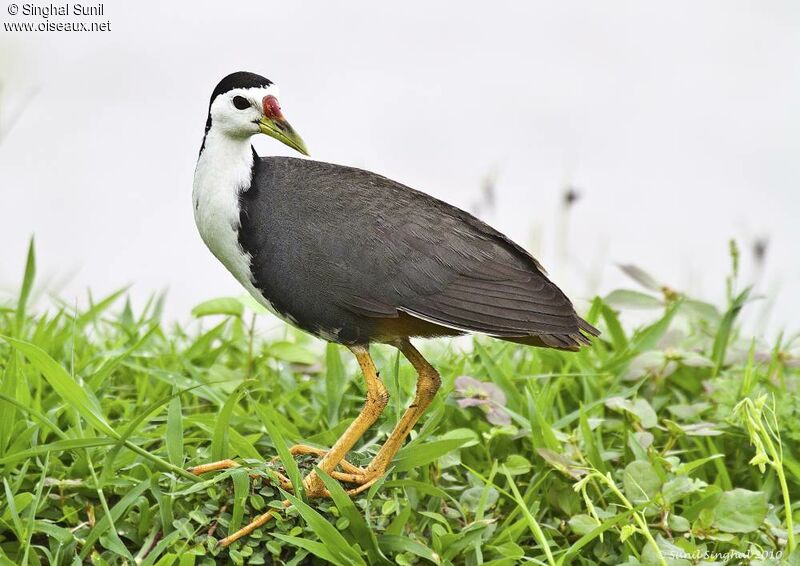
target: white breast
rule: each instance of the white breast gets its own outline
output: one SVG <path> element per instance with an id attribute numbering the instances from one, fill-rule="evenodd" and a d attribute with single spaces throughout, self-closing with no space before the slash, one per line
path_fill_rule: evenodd
<path id="1" fill-rule="evenodd" d="M 199 233 L 209 249 L 258 302 L 271 311 L 275 312 L 270 303 L 253 284 L 250 268 L 252 258 L 240 246 L 238 236 L 240 225 L 240 212 L 239 195 L 250 185 L 254 156 L 248 139 L 238 140 L 214 132 L 212 128 L 207 137 L 195 171 L 193 190 L 194 217 Z"/>

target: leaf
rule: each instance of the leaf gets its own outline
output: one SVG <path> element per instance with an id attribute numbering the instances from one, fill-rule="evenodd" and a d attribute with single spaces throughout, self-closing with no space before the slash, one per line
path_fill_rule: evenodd
<path id="1" fill-rule="evenodd" d="M 327 420 L 329 427 L 335 426 L 339 421 L 339 411 L 346 387 L 346 378 L 344 368 L 339 351 L 339 346 L 333 343 L 327 343 L 325 355 L 326 363 L 326 372 L 325 376 L 327 412 Z"/>
<path id="2" fill-rule="evenodd" d="M 537 448 L 545 448 L 551 451 L 556 452 L 562 449 L 561 444 L 556 436 L 554 428 L 548 421 L 545 415 L 545 411 L 549 412 L 553 409 L 549 404 L 545 402 L 544 397 L 535 398 L 531 388 L 526 388 L 526 400 L 528 413 L 530 421 L 530 427 L 533 445 Z"/>
<path id="3" fill-rule="evenodd" d="M 748 298 L 751 289 L 749 287 L 732 299 L 728 309 L 723 317 L 714 340 L 713 348 L 711 357 L 715 365 L 714 376 L 718 375 L 725 361 L 725 356 L 735 321 Z"/>
<path id="4" fill-rule="evenodd" d="M 406 471 L 429 464 L 445 454 L 477 440 L 475 432 L 468 429 L 456 429 L 445 434 L 438 440 L 425 443 L 421 445 L 408 445 L 399 451 L 393 461 L 394 470 L 399 472 Z"/>
<path id="5" fill-rule="evenodd" d="M 663 302 L 658 298 L 639 291 L 624 289 L 617 289 L 608 294 L 603 300 L 606 304 L 616 308 L 643 309 L 651 310 L 652 309 L 658 309 L 663 307 Z"/>
<path id="6" fill-rule="evenodd" d="M 678 418 L 686 420 L 692 419 L 697 417 L 712 407 L 710 403 L 704 401 L 691 404 L 684 404 L 680 403 L 669 405 L 665 408 L 673 415 Z"/>
<path id="7" fill-rule="evenodd" d="M 685 475 L 681 475 L 673 478 L 666 482 L 661 489 L 663 497 L 668 504 L 672 504 L 680 500 L 686 496 L 700 491 L 708 485 L 700 479 L 692 479 Z"/>
<path id="8" fill-rule="evenodd" d="M 457 508 L 458 502 L 444 490 L 429 483 L 407 479 L 402 479 L 400 480 L 386 481 L 384 485 L 387 488 L 400 487 L 406 489 L 412 489 L 419 493 L 433 497 L 437 497 L 442 499 L 449 500 L 454 503 Z"/>
<path id="9" fill-rule="evenodd" d="M 382 550 L 390 555 L 405 552 L 410 553 L 427 560 L 435 564 L 442 564 L 439 555 L 429 548 L 418 542 L 407 537 L 396 535 L 384 535 L 379 537 L 379 544 Z"/>
<path id="10" fill-rule="evenodd" d="M 668 329 L 675 315 L 678 311 L 682 303 L 679 299 L 667 308 L 663 317 L 651 325 L 643 329 L 636 333 L 630 343 L 630 348 L 637 353 L 649 350 L 655 348 Z"/>
<path id="11" fill-rule="evenodd" d="M 677 434 L 685 434 L 689 436 L 719 436 L 725 433 L 723 431 L 718 429 L 716 423 L 705 422 L 701 422 L 689 424 L 681 424 L 664 418 L 664 422 L 667 426 L 669 430 Z"/>
<path id="12" fill-rule="evenodd" d="M 684 307 L 686 311 L 700 318 L 713 323 L 719 321 L 720 317 L 720 314 L 716 306 L 709 303 L 691 299 L 684 299 Z"/>
<path id="13" fill-rule="evenodd" d="M 174 465 L 179 466 L 183 464 L 183 421 L 180 395 L 175 395 L 170 401 L 168 409 L 166 428 L 166 445 L 169 462 Z"/>
<path id="14" fill-rule="evenodd" d="M 605 460 L 601 455 L 595 439 L 594 433 L 590 425 L 585 407 L 581 405 L 580 412 L 579 425 L 582 437 L 585 447 L 586 456 L 590 464 L 604 474 L 609 470 Z"/>
<path id="15" fill-rule="evenodd" d="M 652 428 L 656 426 L 658 422 L 656 413 L 650 404 L 646 399 L 639 397 L 634 400 L 632 404 L 631 411 L 638 419 L 643 428 Z"/>
<path id="16" fill-rule="evenodd" d="M 642 398 L 638 398 L 632 401 L 628 399 L 624 399 L 619 397 L 611 397 L 605 401 L 605 405 L 610 409 L 627 412 L 635 417 L 641 424 L 645 428 L 654 428 L 657 424 L 657 415 L 647 400 Z"/>
<path id="17" fill-rule="evenodd" d="M 126 360 L 129 358 L 132 353 L 140 349 L 145 342 L 158 330 L 160 330 L 158 325 L 154 324 L 132 345 L 119 355 L 106 361 L 87 381 L 88 385 L 94 393 L 113 372 L 117 368 Z"/>
<path id="18" fill-rule="evenodd" d="M 579 514 L 570 518 L 568 522 L 571 529 L 575 534 L 582 535 L 586 535 L 594 529 L 598 527 L 601 524 L 593 517 L 586 514 Z"/>
<path id="19" fill-rule="evenodd" d="M 3 487 L 7 487 L 3 513 L 0 516 L 0 520 L 7 522 L 13 518 L 16 513 L 17 519 L 14 519 L 15 523 L 19 519 L 18 514 L 28 507 L 34 499 L 34 495 L 29 492 L 16 493 L 12 498 L 9 485 Z M 20 536 L 22 533 L 22 524 L 21 521 L 18 525 Z"/>
<path id="20" fill-rule="evenodd" d="M 653 291 L 661 292 L 662 285 L 651 275 L 643 269 L 631 264 L 619 264 L 619 268 L 632 279 L 647 289 Z"/>
<path id="21" fill-rule="evenodd" d="M 615 349 L 621 351 L 625 349 L 628 343 L 627 338 L 615 311 L 605 304 L 602 304 L 602 315 Z"/>
<path id="22" fill-rule="evenodd" d="M 522 514 L 529 528 L 535 539 L 545 554 L 549 565 L 555 566 L 555 561 L 551 549 L 542 529 L 520 493 L 511 475 L 503 466 L 503 473 L 505 474 L 512 492 L 514 500 Z"/>
<path id="23" fill-rule="evenodd" d="M 79 439 L 60 440 L 44 445 L 37 446 L 37 447 L 8 454 L 0 459 L 0 465 L 27 459 L 46 454 L 50 452 L 60 452 L 70 450 L 77 450 L 81 449 L 114 445 L 116 440 L 108 438 L 83 438 Z"/>
<path id="24" fill-rule="evenodd" d="M 764 521 L 768 510 L 768 503 L 766 493 L 759 491 L 751 491 L 739 488 L 729 491 L 723 492 L 714 509 L 714 517 L 713 526 L 721 531 L 731 533 L 748 533 L 758 530 Z"/>
<path id="25" fill-rule="evenodd" d="M 262 405 L 257 405 L 257 412 L 269 435 L 290 481 L 297 494 L 303 495 L 303 486 L 302 477 L 299 468 L 290 451 L 280 427 L 267 411 Z"/>
<path id="26" fill-rule="evenodd" d="M 96 303 L 92 303 L 90 307 L 75 319 L 75 324 L 76 328 L 82 328 L 91 322 L 95 320 L 121 297 L 129 288 L 124 287 L 112 293 L 103 299 Z"/>
<path id="27" fill-rule="evenodd" d="M 272 536 L 307 551 L 332 564 L 339 566 L 347 566 L 349 562 L 344 562 L 338 559 L 338 558 L 327 545 L 320 542 L 309 540 L 302 538 L 278 533 L 274 533 Z"/>
<path id="28" fill-rule="evenodd" d="M 506 395 L 509 407 L 516 412 L 519 408 L 519 400 L 518 389 L 511 377 L 502 365 L 497 363 L 495 359 L 478 340 L 473 340 L 473 344 L 481 362 L 490 377 L 503 391 Z"/>
<path id="29" fill-rule="evenodd" d="M 674 531 L 681 532 L 686 532 L 690 530 L 691 526 L 689 521 L 685 518 L 679 515 L 674 514 L 670 514 L 668 518 L 668 524 L 670 529 Z"/>
<path id="30" fill-rule="evenodd" d="M 285 341 L 271 343 L 268 348 L 268 354 L 273 358 L 292 363 L 311 365 L 317 363 L 317 354 L 310 350 L 296 343 Z"/>
<path id="31" fill-rule="evenodd" d="M 368 554 L 370 564 L 391 564 L 380 550 L 375 532 L 368 526 L 361 512 L 355 505 L 340 483 L 332 478 L 318 467 L 316 471 L 325 485 L 342 517 L 348 520 L 347 530 L 351 533 L 355 543 L 359 544 Z"/>
<path id="32" fill-rule="evenodd" d="M 573 545 L 568 548 L 566 553 L 561 556 L 558 562 L 558 566 L 571 563 L 571 557 L 578 553 L 581 549 L 587 546 L 590 542 L 599 537 L 606 531 L 616 526 L 621 523 L 631 520 L 631 516 L 636 512 L 635 509 L 629 509 L 603 521 L 603 523 L 584 535 L 577 541 Z"/>
<path id="33" fill-rule="evenodd" d="M 447 534 L 441 537 L 442 549 L 443 549 L 442 558 L 447 563 L 452 563 L 451 559 L 463 551 L 467 546 L 472 546 L 477 543 L 489 524 L 489 521 L 476 521 L 455 533 Z"/>
<path id="34" fill-rule="evenodd" d="M 24 276 L 17 303 L 16 316 L 16 328 L 17 336 L 21 336 L 23 325 L 25 321 L 27 304 L 32 288 L 36 272 L 36 265 L 35 244 L 34 237 L 31 236 L 28 249 Z"/>
<path id="35" fill-rule="evenodd" d="M 234 504 L 228 528 L 228 535 L 232 534 L 240 528 L 244 514 L 244 506 L 245 500 L 249 493 L 250 485 L 250 479 L 247 470 L 243 468 L 236 468 L 231 470 L 231 476 L 234 487 Z"/>
<path id="36" fill-rule="evenodd" d="M 211 449 L 211 457 L 213 461 L 222 460 L 230 456 L 229 441 L 229 434 L 230 420 L 234 409 L 244 389 L 246 382 L 242 382 L 230 395 L 221 408 L 217 417 L 212 438 Z"/>
<path id="37" fill-rule="evenodd" d="M 306 523 L 319 538 L 326 548 L 330 550 L 337 559 L 337 562 L 347 564 L 366 564 L 361 556 L 344 538 L 341 534 L 329 521 L 308 505 L 298 498 L 281 490 L 282 494 L 291 502 L 303 518 Z"/>
<path id="38" fill-rule="evenodd" d="M 689 474 L 694 470 L 714 460 L 717 460 L 721 458 L 724 458 L 724 454 L 714 454 L 709 456 L 697 459 L 686 463 L 680 466 L 675 472 L 677 474 Z"/>
<path id="39" fill-rule="evenodd" d="M 524 475 L 530 473 L 532 466 L 530 461 L 523 456 L 516 454 L 511 454 L 506 460 L 504 465 L 511 475 Z"/>
<path id="40" fill-rule="evenodd" d="M 551 450 L 544 448 L 537 448 L 536 451 L 550 466 L 576 480 L 587 474 L 586 470 L 580 468 L 564 456 Z"/>
<path id="41" fill-rule="evenodd" d="M 640 460 L 629 463 L 626 467 L 623 477 L 623 485 L 625 493 L 632 502 L 637 505 L 642 503 L 646 503 L 652 500 L 661 488 L 662 482 L 655 469 L 649 462 Z"/>
<path id="42" fill-rule="evenodd" d="M 490 508 L 495 505 L 499 498 L 499 492 L 488 484 L 483 486 L 474 486 L 466 489 L 461 495 L 459 499 L 460 504 L 466 509 L 473 512 L 477 512 L 482 502 L 484 508 Z"/>
<path id="43" fill-rule="evenodd" d="M 196 318 L 212 315 L 242 316 L 244 309 L 242 302 L 238 298 L 222 297 L 205 301 L 194 307 L 190 313 Z"/>
<path id="44" fill-rule="evenodd" d="M 44 377 L 57 393 L 69 406 L 73 408 L 90 424 L 97 430 L 114 438 L 119 438 L 119 436 L 106 420 L 100 409 L 96 399 L 90 398 L 86 391 L 70 376 L 68 372 L 42 349 L 33 344 L 12 338 L 0 335 L 0 339 L 5 340 L 24 355 L 29 361 Z"/>
<path id="45" fill-rule="evenodd" d="M 150 486 L 150 481 L 142 481 L 126 493 L 111 509 L 111 519 L 116 523 L 122 515 Z M 94 544 L 99 538 L 110 526 L 109 517 L 104 515 L 95 525 L 87 536 L 80 553 L 81 558 L 85 558 L 92 550 Z"/>

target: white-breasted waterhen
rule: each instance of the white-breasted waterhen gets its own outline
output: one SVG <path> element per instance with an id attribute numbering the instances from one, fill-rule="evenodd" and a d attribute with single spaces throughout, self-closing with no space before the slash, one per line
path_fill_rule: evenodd
<path id="1" fill-rule="evenodd" d="M 472 215 L 435 198 L 374 173 L 350 167 L 296 158 L 257 156 L 249 138 L 262 132 L 307 155 L 305 145 L 282 115 L 277 87 L 263 76 L 239 71 L 224 78 L 213 91 L 193 186 L 194 213 L 199 233 L 212 252 L 257 301 L 291 324 L 324 339 L 348 346 L 360 363 L 368 393 L 364 409 L 329 451 L 298 445 L 291 452 L 319 454 L 319 468 L 343 482 L 357 486 L 350 491 L 357 494 L 379 479 L 441 385 L 438 373 L 411 344 L 410 339 L 478 333 L 531 346 L 577 350 L 599 332 L 577 315 L 569 299 L 545 274 L 538 262 L 519 245 Z M 395 345 L 419 373 L 415 399 L 366 469 L 351 465 L 343 458 L 386 407 L 388 397 L 367 347 L 374 342 Z M 308 497 L 328 495 L 318 475 L 311 471 L 303 482 Z M 236 465 L 231 460 L 192 468 L 197 474 Z M 223 542 L 229 543 L 268 520 L 268 513 Z"/>

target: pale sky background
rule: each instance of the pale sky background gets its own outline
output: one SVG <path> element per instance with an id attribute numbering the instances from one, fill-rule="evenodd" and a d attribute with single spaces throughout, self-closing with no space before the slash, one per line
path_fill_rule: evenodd
<path id="1" fill-rule="evenodd" d="M 531 250 L 577 301 L 627 282 L 614 264 L 635 263 L 677 288 L 709 300 L 721 300 L 728 266 L 727 240 L 735 236 L 743 248 L 743 283 L 754 277 L 751 247 L 755 237 L 769 237 L 767 264 L 757 287 L 775 300 L 768 328 L 796 330 L 800 316 L 800 222 L 800 3 L 791 1 L 551 2 L 240 2 L 106 2 L 103 18 L 54 18 L 50 21 L 111 21 L 110 33 L 0 33 L 0 132 L 0 292 L 12 292 L 20 282 L 28 236 L 36 234 L 41 280 L 70 302 L 90 288 L 98 295 L 128 284 L 138 306 L 151 292 L 168 288 L 168 316 L 188 321 L 190 307 L 205 298 L 241 293 L 239 286 L 204 247 L 194 227 L 190 198 L 193 172 L 212 88 L 228 72 L 250 69 L 280 84 L 283 111 L 308 144 L 313 158 L 368 168 L 466 208 L 480 199 L 482 179 L 495 175 L 497 209 L 484 218 Z M 566 183 L 577 185 L 582 195 L 569 221 L 568 262 L 560 259 L 559 201 Z M 292 154 L 272 139 L 255 142 L 261 154 Z M 0 21 L 42 21 L 34 17 L 10 16 L 2 3 Z"/>

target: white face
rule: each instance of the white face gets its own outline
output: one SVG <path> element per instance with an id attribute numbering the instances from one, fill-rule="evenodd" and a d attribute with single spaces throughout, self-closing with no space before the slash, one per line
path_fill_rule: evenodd
<path id="1" fill-rule="evenodd" d="M 279 99 L 279 92 L 276 84 L 263 88 L 235 89 L 217 96 L 211 106 L 210 110 L 212 130 L 222 132 L 229 136 L 238 138 L 249 137 L 260 132 L 258 121 L 264 117 L 264 112 L 262 102 L 264 98 L 269 95 Z"/>

